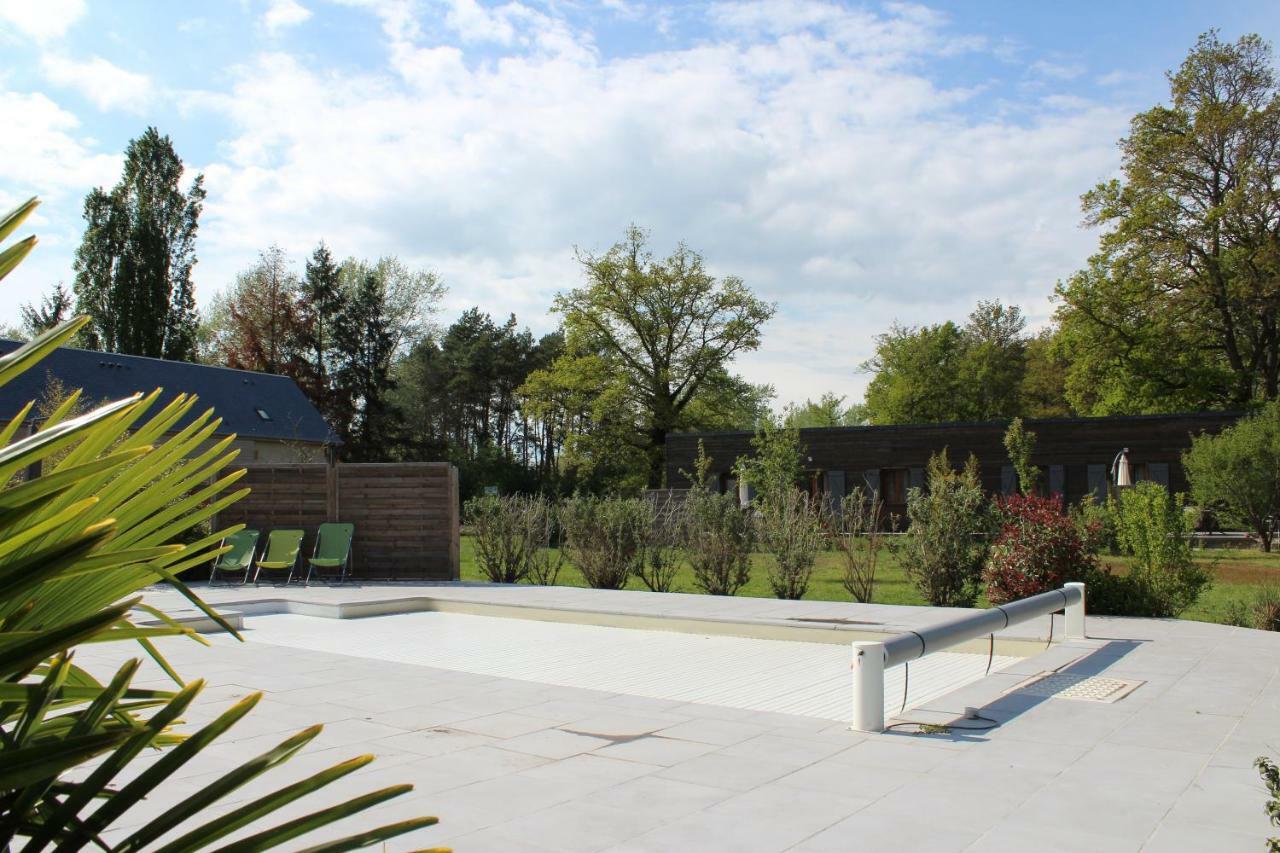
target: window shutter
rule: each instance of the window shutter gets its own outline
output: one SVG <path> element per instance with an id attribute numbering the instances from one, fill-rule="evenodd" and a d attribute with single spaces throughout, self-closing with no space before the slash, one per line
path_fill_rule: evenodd
<path id="1" fill-rule="evenodd" d="M 862 478 L 864 482 L 864 487 L 869 498 L 874 499 L 878 497 L 880 492 L 880 469 L 868 469 L 862 472 Z"/>
<path id="2" fill-rule="evenodd" d="M 1065 475 L 1064 466 L 1060 465 L 1050 465 L 1048 471 L 1048 486 L 1050 495 L 1056 494 L 1065 497 Z"/>
<path id="3" fill-rule="evenodd" d="M 1107 496 L 1107 466 L 1104 464 L 1092 464 L 1087 466 L 1087 480 L 1089 492 L 1094 495 L 1095 499 L 1103 502 Z"/>
<path id="4" fill-rule="evenodd" d="M 826 471 L 827 492 L 829 504 L 833 511 L 838 509 L 845 494 L 845 471 Z"/>

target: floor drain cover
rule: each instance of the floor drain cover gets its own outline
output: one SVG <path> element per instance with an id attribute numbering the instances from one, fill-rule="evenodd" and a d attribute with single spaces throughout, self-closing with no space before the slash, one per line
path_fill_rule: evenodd
<path id="1" fill-rule="evenodd" d="M 1034 677 L 1016 686 L 1010 691 L 1035 696 L 1107 703 L 1115 702 L 1131 693 L 1145 682 L 1105 677 L 1057 673 L 1050 673 Z"/>

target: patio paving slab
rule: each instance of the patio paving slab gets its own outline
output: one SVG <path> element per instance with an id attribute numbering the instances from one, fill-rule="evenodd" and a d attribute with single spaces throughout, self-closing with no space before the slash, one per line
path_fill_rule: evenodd
<path id="1" fill-rule="evenodd" d="M 234 793 L 215 813 L 359 753 L 379 758 L 304 809 L 397 782 L 414 782 L 416 791 L 305 839 L 308 843 L 424 813 L 440 815 L 441 824 L 388 843 L 390 851 L 450 843 L 458 850 L 769 851 L 924 850 L 1257 851 L 1270 834 L 1253 757 L 1280 752 L 1280 635 L 1189 622 L 1089 617 L 1087 643 L 1056 643 L 1044 653 L 908 712 L 910 719 L 951 722 L 967 704 L 1000 721 L 998 728 L 931 735 L 855 733 L 831 720 L 561 686 L 291 648 L 209 634 L 210 648 L 176 638 L 158 643 L 180 672 L 214 676 L 188 716 L 197 725 L 252 691 L 265 692 L 260 706 L 145 806 L 154 815 L 166 807 L 164 798 L 195 790 L 309 722 L 325 722 L 325 732 L 291 762 Z M 368 585 L 287 590 L 228 588 L 200 591 L 213 602 L 289 600 L 327 605 L 416 597 L 543 608 L 795 625 L 820 618 L 898 630 L 955 615 L 938 609 L 525 587 Z M 1114 705 L 1006 693 L 1013 681 L 1059 666 L 1067 671 L 1146 682 Z M 83 649 L 76 661 L 100 674 L 137 651 L 114 644 Z M 1046 619 L 1014 629 L 1023 637 L 1048 639 Z M 164 686 L 163 674 L 146 661 L 139 679 Z M 158 590 L 148 600 L 164 608 L 177 597 Z"/>

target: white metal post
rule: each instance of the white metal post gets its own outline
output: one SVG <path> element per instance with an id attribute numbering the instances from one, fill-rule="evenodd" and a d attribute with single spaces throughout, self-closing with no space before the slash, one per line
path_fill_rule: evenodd
<path id="1" fill-rule="evenodd" d="M 852 730 L 878 733 L 884 730 L 884 681 L 885 645 L 879 642 L 852 642 L 852 689 L 853 709 Z"/>
<path id="2" fill-rule="evenodd" d="M 1085 584 L 1080 582 L 1065 583 L 1066 588 L 1078 588 L 1080 593 L 1080 599 L 1078 603 L 1068 605 L 1065 609 L 1065 628 L 1067 639 L 1082 639 L 1086 638 L 1085 627 L 1086 605 Z"/>

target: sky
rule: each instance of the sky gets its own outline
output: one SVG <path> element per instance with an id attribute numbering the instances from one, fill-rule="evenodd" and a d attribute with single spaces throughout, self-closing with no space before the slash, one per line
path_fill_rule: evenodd
<path id="1" fill-rule="evenodd" d="M 788 0 L 659 3 L 642 0 L 242 0 L 158 3 L 148 0 L 0 0 L 0 209 L 37 194 L 44 202 L 20 233 L 38 233 L 40 246 L 0 287 L 0 326 L 17 325 L 19 309 L 63 281 L 69 288 L 86 192 L 118 181 L 124 147 L 150 124 L 171 137 L 190 174 L 203 173 L 208 195 L 197 242 L 196 295 L 204 306 L 273 243 L 288 251 L 298 270 L 321 239 L 340 257 L 396 255 L 410 265 L 435 270 L 450 289 L 437 319 L 444 324 L 472 305 L 544 333 L 558 324 L 548 310 L 554 294 L 584 283 L 574 251 L 605 252 L 633 222 L 649 230 L 654 251 L 665 256 L 681 241 L 702 254 L 714 275 L 735 275 L 778 308 L 759 351 L 740 357 L 735 368 L 751 381 L 774 384 L 779 404 L 833 392 L 857 402 L 870 376 L 859 369 L 888 325 L 962 320 L 981 298 L 1019 304 L 1037 327 L 1049 321 L 1054 284 L 1085 264 L 1099 234 L 1081 226 L 1080 195 L 1119 170 L 1118 142 L 1133 115 L 1168 98 L 1165 72 L 1177 66 L 1204 30 L 1280 38 L 1280 5 L 1271 0 L 1041 3 L 1022 0 L 859 3 Z"/>

